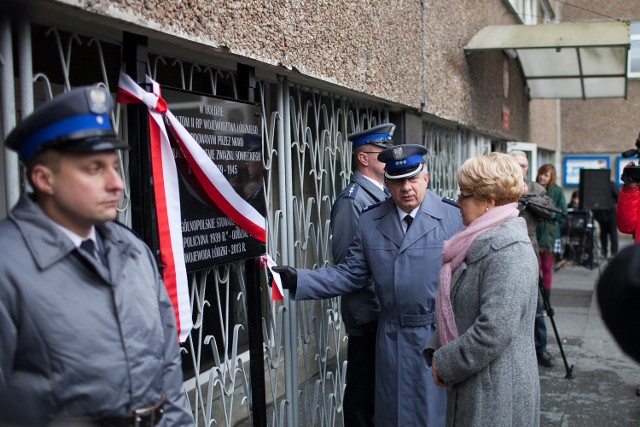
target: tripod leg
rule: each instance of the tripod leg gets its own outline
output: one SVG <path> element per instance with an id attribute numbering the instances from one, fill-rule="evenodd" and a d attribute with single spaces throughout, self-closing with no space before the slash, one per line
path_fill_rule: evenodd
<path id="1" fill-rule="evenodd" d="M 542 279 L 540 276 L 538 284 L 539 286 L 539 291 L 542 296 L 544 308 L 550 320 L 560 351 L 564 364 L 566 372 L 565 379 L 574 379 L 573 371 L 574 365 L 569 366 L 567 360 L 562 344 L 562 341 L 559 335 L 554 318 L 554 311 L 551 306 L 550 301 L 546 292 L 543 285 Z"/>

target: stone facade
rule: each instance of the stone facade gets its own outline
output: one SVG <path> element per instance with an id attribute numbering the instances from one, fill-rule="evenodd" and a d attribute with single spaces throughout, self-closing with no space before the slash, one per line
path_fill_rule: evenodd
<path id="1" fill-rule="evenodd" d="M 98 15 L 112 20 L 115 26 L 204 52 L 260 67 L 266 67 L 293 78 L 311 78 L 318 83 L 329 84 L 333 90 L 347 90 L 389 103 L 393 107 L 436 118 L 503 140 L 526 140 L 528 136 L 528 101 L 524 93 L 524 84 L 517 63 L 498 52 L 484 52 L 465 55 L 463 48 L 473 35 L 484 26 L 495 24 L 517 24 L 516 19 L 503 1 L 457 2 L 393 0 L 314 1 L 268 0 L 239 1 L 203 0 L 49 0 L 85 11 L 82 18 L 90 21 Z M 502 119 L 505 108 L 510 113 L 509 129 L 503 129 Z M 505 60 L 509 81 L 509 93 L 504 93 Z"/>
<path id="2" fill-rule="evenodd" d="M 583 101 L 579 100 L 562 100 L 562 148 L 564 154 L 589 153 L 607 153 L 612 155 L 612 161 L 618 153 L 633 148 L 640 129 L 640 80 L 629 79 L 627 87 L 627 99 L 608 99 Z M 631 0 L 612 2 L 605 0 L 583 0 L 571 2 L 580 8 L 560 3 L 560 15 L 562 20 L 570 22 L 587 21 L 604 21 L 613 19 L 630 20 L 640 20 L 640 12 L 636 1 Z"/>

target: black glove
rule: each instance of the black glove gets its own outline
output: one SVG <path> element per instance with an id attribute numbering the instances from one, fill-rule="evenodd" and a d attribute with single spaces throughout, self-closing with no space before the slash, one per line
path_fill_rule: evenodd
<path id="1" fill-rule="evenodd" d="M 295 292 L 297 288 L 297 271 L 295 268 L 288 266 L 276 266 L 272 268 L 274 272 L 279 273 L 282 283 L 283 288 L 293 292 Z M 272 278 L 270 274 L 269 275 L 270 283 L 271 283 Z"/>

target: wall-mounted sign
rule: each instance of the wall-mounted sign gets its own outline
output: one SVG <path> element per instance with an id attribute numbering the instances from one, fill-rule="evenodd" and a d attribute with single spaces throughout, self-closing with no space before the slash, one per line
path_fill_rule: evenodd
<path id="1" fill-rule="evenodd" d="M 163 88 L 162 95 L 175 116 L 207 153 L 236 191 L 264 216 L 265 212 L 263 181 L 260 108 L 256 105 Z M 180 197 L 184 254 L 187 271 L 194 271 L 215 265 L 258 256 L 265 252 L 264 245 L 239 227 L 204 196 L 196 177 L 188 166 L 187 162 L 178 146 L 174 145 L 174 156 L 179 173 Z"/>
<path id="2" fill-rule="evenodd" d="M 563 160 L 563 185 L 569 187 L 577 187 L 580 183 L 580 169 L 609 169 L 609 156 L 589 155 L 566 155 Z"/>

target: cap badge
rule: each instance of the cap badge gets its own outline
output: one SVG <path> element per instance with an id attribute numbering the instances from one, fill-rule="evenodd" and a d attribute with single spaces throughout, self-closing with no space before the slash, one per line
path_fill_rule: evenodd
<path id="1" fill-rule="evenodd" d="M 393 156 L 395 160 L 399 160 L 405 157 L 404 154 L 404 147 L 402 146 L 395 146 L 392 151 L 393 152 Z"/>
<path id="2" fill-rule="evenodd" d="M 108 107 L 106 95 L 106 92 L 103 88 L 97 87 L 90 89 L 89 96 L 89 107 L 92 112 L 98 114 L 102 114 L 108 112 Z"/>

